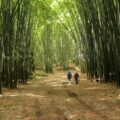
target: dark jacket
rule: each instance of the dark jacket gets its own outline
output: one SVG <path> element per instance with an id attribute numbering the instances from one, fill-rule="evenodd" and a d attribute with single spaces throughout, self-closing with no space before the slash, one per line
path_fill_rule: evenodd
<path id="1" fill-rule="evenodd" d="M 67 78 L 70 79 L 72 78 L 72 75 L 70 71 L 67 73 Z"/>
<path id="2" fill-rule="evenodd" d="M 79 76 L 80 75 L 76 72 L 74 75 L 75 80 L 78 80 Z"/>

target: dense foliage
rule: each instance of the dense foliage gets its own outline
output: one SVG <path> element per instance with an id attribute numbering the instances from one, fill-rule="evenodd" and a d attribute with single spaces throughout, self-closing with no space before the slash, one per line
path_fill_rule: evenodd
<path id="1" fill-rule="evenodd" d="M 33 61 L 34 56 L 32 48 L 33 47 L 33 43 L 32 39 L 33 35 L 30 33 L 32 33 L 32 29 L 33 23 L 31 19 L 32 17 L 31 13 L 29 10 L 29 8 L 30 2 L 26 0 L 16 0 L 18 1 L 12 0 L 1 0 L 1 9 L 0 29 L 0 65 L 1 69 L 0 70 L 0 85 L 9 88 L 16 88 L 18 80 L 20 80 L 20 82 L 25 83 L 27 78 L 31 74 L 34 69 L 34 59 Z"/>
<path id="2" fill-rule="evenodd" d="M 89 77 L 92 78 L 97 77 L 101 78 L 101 81 L 106 82 L 112 82 L 114 81 L 119 87 L 120 85 L 120 59 L 120 46 L 119 48 L 120 42 L 120 1 L 118 0 L 75 0 L 76 6 L 80 17 L 82 22 L 81 23 L 82 31 L 80 31 L 81 35 L 81 42 L 82 46 L 84 46 L 83 52 L 85 60 L 87 72 Z"/>
<path id="3" fill-rule="evenodd" d="M 0 86 L 2 92 L 2 87 L 12 88 L 16 88 L 18 81 L 22 83 L 26 83 L 28 78 L 32 75 L 34 71 L 36 66 L 43 68 L 47 72 L 53 72 L 53 65 L 57 64 L 63 67 L 63 69 L 67 69 L 69 66 L 69 62 L 73 62 L 80 67 L 82 72 L 87 72 L 89 78 L 99 78 L 105 82 L 115 82 L 120 87 L 120 46 L 120 1 L 118 0 L 33 0 L 0 0 L 0 50 Z"/>

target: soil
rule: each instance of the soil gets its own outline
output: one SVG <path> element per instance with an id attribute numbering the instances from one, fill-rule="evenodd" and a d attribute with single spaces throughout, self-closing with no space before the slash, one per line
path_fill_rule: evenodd
<path id="1" fill-rule="evenodd" d="M 120 120 L 120 90 L 115 87 L 114 85 L 110 84 L 105 84 L 97 83 L 94 81 L 88 81 L 86 75 L 81 73 L 80 76 L 80 80 L 79 85 L 75 85 L 74 80 L 73 78 L 71 82 L 66 81 L 66 72 L 59 69 L 55 69 L 53 74 L 49 74 L 48 76 L 44 76 L 42 77 L 38 76 L 33 80 L 32 80 L 25 85 L 19 85 L 18 89 L 14 90 L 10 90 L 4 89 L 3 92 L 4 93 L 0 98 L 0 120 Z M 39 72 L 39 70 L 36 71 Z"/>

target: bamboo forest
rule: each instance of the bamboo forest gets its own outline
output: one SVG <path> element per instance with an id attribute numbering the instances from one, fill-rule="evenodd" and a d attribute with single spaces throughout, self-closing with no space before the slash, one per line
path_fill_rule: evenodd
<path id="1" fill-rule="evenodd" d="M 120 0 L 0 0 L 0 120 L 120 120 L 120 67 Z"/>

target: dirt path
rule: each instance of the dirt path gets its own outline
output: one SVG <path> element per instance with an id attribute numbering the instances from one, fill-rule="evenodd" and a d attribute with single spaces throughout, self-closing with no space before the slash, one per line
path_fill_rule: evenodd
<path id="1" fill-rule="evenodd" d="M 120 120 L 120 90 L 110 85 L 105 85 L 98 83 L 94 82 L 92 83 L 86 79 L 85 75 L 81 74 L 81 79 L 80 84 L 76 86 L 74 83 L 70 84 L 66 81 L 66 73 L 62 71 L 56 71 L 55 73 L 46 77 L 38 78 L 32 81 L 28 84 L 23 86 L 21 84 L 18 90 L 13 90 L 9 92 L 6 90 L 4 90 L 4 95 L 0 97 L 0 120 Z"/>

